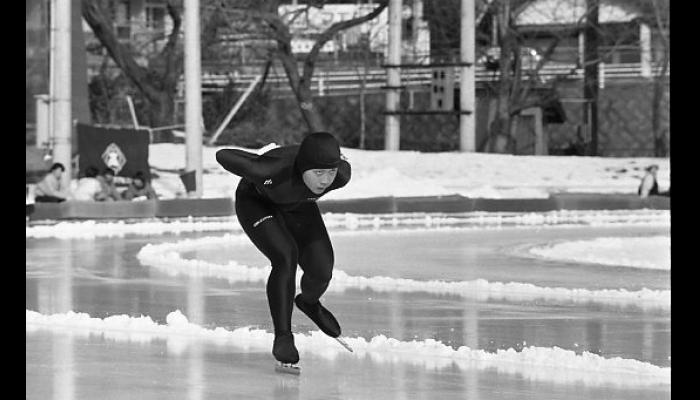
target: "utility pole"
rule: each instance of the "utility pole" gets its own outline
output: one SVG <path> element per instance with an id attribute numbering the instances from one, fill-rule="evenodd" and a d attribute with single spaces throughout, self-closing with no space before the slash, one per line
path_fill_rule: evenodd
<path id="1" fill-rule="evenodd" d="M 463 152 L 476 152 L 475 117 L 475 77 L 474 73 L 475 43 L 475 7 L 474 0 L 461 0 L 461 9 L 460 66 L 460 142 L 460 150 Z M 467 115 L 465 111 L 471 112 Z"/>
<path id="2" fill-rule="evenodd" d="M 586 8 L 587 12 L 586 21 L 586 25 L 584 29 L 584 99 L 586 100 L 584 110 L 584 121 L 590 133 L 590 141 L 587 155 L 592 156 L 598 156 L 598 103 L 599 81 L 599 54 L 598 50 L 599 40 L 599 0 L 586 0 Z"/>
<path id="3" fill-rule="evenodd" d="M 52 126 L 54 143 L 53 152 L 53 160 L 64 165 L 65 169 L 62 180 L 62 187 L 69 187 L 72 174 L 72 130 L 71 89 L 72 83 L 71 58 L 71 14 L 72 0 L 54 0 L 55 4 L 52 9 L 55 13 L 50 17 L 56 21 L 54 25 L 55 33 L 55 54 L 53 58 L 55 82 L 49 82 L 55 91 L 53 99 L 54 103 L 53 122 Z"/>
<path id="4" fill-rule="evenodd" d="M 401 35 L 402 13 L 402 0 L 390 0 L 388 5 L 389 33 L 388 31 L 387 78 L 386 109 L 387 113 L 385 117 L 385 150 L 399 150 L 400 146 L 400 118 L 398 112 L 400 105 L 400 92 L 401 78 L 400 74 L 401 54 Z"/>
<path id="5" fill-rule="evenodd" d="M 423 0 L 412 0 L 412 22 L 411 26 L 412 38 L 412 61 L 417 62 L 422 55 L 418 51 L 418 47 L 420 35 L 419 36 L 422 25 L 421 23 L 423 15 Z"/>
<path id="6" fill-rule="evenodd" d="M 203 128 L 201 124 L 202 112 L 201 89 L 201 56 L 200 33 L 200 15 L 199 0 L 184 0 L 184 53 L 185 63 L 184 67 L 185 79 L 185 115 L 186 145 L 186 173 L 195 171 L 195 186 L 194 197 L 200 198 L 203 192 L 202 183 L 203 164 L 202 159 L 202 146 Z"/>

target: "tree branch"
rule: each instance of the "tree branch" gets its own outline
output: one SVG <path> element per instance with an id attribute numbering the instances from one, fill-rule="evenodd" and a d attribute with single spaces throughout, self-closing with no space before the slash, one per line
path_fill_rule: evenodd
<path id="1" fill-rule="evenodd" d="M 161 53 L 166 62 L 165 63 L 164 80 L 167 82 L 177 80 L 182 69 L 181 57 L 178 51 L 177 46 L 179 38 L 182 21 L 181 7 L 175 4 L 175 0 L 167 0 L 166 5 L 167 11 L 173 22 L 173 26 L 169 36 L 168 40 Z"/>
<path id="2" fill-rule="evenodd" d="M 114 32 L 111 27 L 111 23 L 107 19 L 104 12 L 96 0 L 82 0 L 82 15 L 94 33 L 105 47 L 116 64 L 125 74 L 146 96 L 156 98 L 155 88 L 149 84 L 147 79 L 148 71 L 143 67 L 137 64 L 125 46 L 119 42 Z"/>
<path id="3" fill-rule="evenodd" d="M 334 23 L 330 27 L 320 34 L 306 58 L 304 65 L 304 69 L 302 79 L 309 82 L 313 74 L 314 65 L 320 51 L 323 46 L 338 33 L 342 31 L 364 23 L 373 19 L 386 9 L 388 5 L 388 0 L 384 0 L 371 12 L 363 16 L 357 17 L 349 20 L 341 21 Z"/>

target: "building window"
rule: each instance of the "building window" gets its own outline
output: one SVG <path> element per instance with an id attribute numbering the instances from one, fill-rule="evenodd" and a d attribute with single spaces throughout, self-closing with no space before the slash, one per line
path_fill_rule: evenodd
<path id="1" fill-rule="evenodd" d="M 120 0 L 112 3 L 114 16 L 114 24 L 118 39 L 123 40 L 129 40 L 131 36 L 131 10 L 129 1 L 125 0 Z"/>
<path id="2" fill-rule="evenodd" d="M 130 25 L 131 14 L 130 5 L 129 1 L 119 1 L 115 4 L 115 8 L 114 10 L 115 16 L 114 20 L 117 26 Z"/>
<path id="3" fill-rule="evenodd" d="M 164 30 L 165 24 L 165 19 L 166 9 L 164 1 L 156 1 L 153 0 L 146 2 L 145 6 L 146 22 L 146 27 L 150 29 L 157 30 Z"/>

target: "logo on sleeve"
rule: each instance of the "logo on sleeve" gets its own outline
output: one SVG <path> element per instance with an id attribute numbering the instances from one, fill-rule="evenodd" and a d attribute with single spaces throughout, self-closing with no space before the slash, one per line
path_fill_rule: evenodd
<path id="1" fill-rule="evenodd" d="M 268 179 L 264 181 L 264 185 L 270 185 L 272 184 L 272 180 L 270 179 Z"/>

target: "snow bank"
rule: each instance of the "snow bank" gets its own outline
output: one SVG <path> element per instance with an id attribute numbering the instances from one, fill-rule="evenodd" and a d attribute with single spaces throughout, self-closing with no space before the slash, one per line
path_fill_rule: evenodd
<path id="1" fill-rule="evenodd" d="M 361 276 L 352 276 L 336 268 L 328 291 L 342 291 L 348 288 L 369 289 L 378 292 L 422 292 L 443 295 L 452 295 L 479 300 L 535 301 L 540 299 L 550 301 L 570 301 L 578 303 L 594 303 L 670 310 L 670 290 L 653 290 L 645 288 L 637 291 L 629 291 L 625 289 L 612 289 L 592 290 L 581 288 L 541 287 L 529 283 L 509 282 L 492 282 L 482 279 L 467 281 L 418 280 L 380 276 L 367 277 Z M 244 282 L 255 282 L 264 283 L 269 275 L 271 267 L 250 267 L 232 261 L 224 265 L 200 260 L 183 259 L 179 253 L 211 246 L 230 246 L 235 243 L 240 244 L 248 243 L 248 238 L 243 235 L 226 235 L 218 237 L 207 237 L 160 244 L 146 244 L 136 256 L 143 265 L 155 268 L 172 275 L 179 275 L 213 277 L 227 280 L 231 283 Z M 301 276 L 297 275 L 297 287 Z"/>
<path id="2" fill-rule="evenodd" d="M 325 213 L 323 217 L 327 227 L 331 229 L 346 229 L 353 230 L 369 228 L 376 229 L 404 227 L 433 229 L 434 228 L 456 226 L 467 228 L 487 229 L 504 227 L 559 226 L 576 226 L 653 225 L 670 226 L 670 210 L 607 210 L 599 211 L 560 210 L 549 212 L 533 213 L 500 212 L 434 213 L 360 214 L 347 213 L 343 214 Z M 186 232 L 242 231 L 236 216 L 222 218 L 190 218 L 171 221 L 107 222 L 86 221 L 82 222 L 65 221 L 50 225 L 36 225 L 26 226 L 26 238 L 88 239 L 99 237 L 120 237 L 126 235 L 141 235 L 178 234 Z"/>
<path id="3" fill-rule="evenodd" d="M 422 153 L 414 151 L 371 151 L 343 148 L 342 151 L 352 165 L 353 175 L 348 185 L 340 190 L 334 191 L 323 197 L 330 199 L 343 199 L 385 196 L 420 196 L 459 194 L 470 197 L 493 198 L 545 198 L 552 192 L 635 193 L 646 166 L 653 164 L 659 165 L 658 179 L 661 190 L 666 190 L 670 184 L 670 158 L 618 158 L 559 156 L 519 156 L 495 154 L 450 152 L 432 153 Z M 181 196 L 185 191 L 179 177 L 180 170 L 185 167 L 185 146 L 181 144 L 166 144 L 150 144 L 149 151 L 149 162 L 159 176 L 153 183 L 155 189 L 164 198 Z M 215 160 L 216 150 L 226 147 L 205 147 L 203 149 L 203 187 L 204 197 L 232 197 L 239 178 L 223 169 Z M 245 149 L 252 152 L 261 153 L 276 145 L 272 144 L 260 149 Z"/>
<path id="4" fill-rule="evenodd" d="M 150 221 L 128 222 L 123 221 L 99 222 L 93 220 L 85 221 L 65 221 L 50 225 L 35 225 L 26 227 L 26 237 L 38 239 L 45 238 L 70 239 L 90 239 L 100 237 L 122 237 L 128 234 L 146 236 L 153 236 L 167 234 L 179 234 L 189 232 L 242 231 L 239 222 L 234 217 L 222 219 L 218 218 L 204 219 L 185 219 L 166 222 L 162 221 Z"/>
<path id="5" fill-rule="evenodd" d="M 525 347 L 520 352 L 512 348 L 491 352 L 462 346 L 456 349 L 432 339 L 417 341 L 402 341 L 381 335 L 366 339 L 362 337 L 350 337 L 344 338 L 355 352 L 349 353 L 330 338 L 316 330 L 307 335 L 295 333 L 295 343 L 301 354 L 309 354 L 333 360 L 339 357 L 360 359 L 368 358 L 377 363 L 405 363 L 435 369 L 456 367 L 465 370 L 494 370 L 500 373 L 518 374 L 529 380 L 563 383 L 581 383 L 593 385 L 637 386 L 670 385 L 670 367 L 662 367 L 632 359 L 607 358 L 587 352 L 577 354 L 573 351 L 554 347 Z M 234 346 L 250 351 L 269 351 L 274 338 L 273 334 L 263 330 L 246 327 L 230 330 L 220 327 L 209 329 L 190 322 L 179 310 L 168 313 L 165 325 L 156 323 L 148 316 L 133 317 L 126 315 L 115 315 L 102 319 L 71 311 L 67 313 L 46 315 L 26 309 L 26 330 L 31 333 L 40 329 L 86 335 L 101 333 L 110 339 L 143 342 L 156 339 L 165 339 L 170 349 L 172 340 L 180 353 L 189 341 L 202 340 L 224 346 Z"/>
<path id="6" fill-rule="evenodd" d="M 621 266 L 650 269 L 671 270 L 670 250 L 671 242 L 670 236 L 655 236 L 653 237 L 603 237 L 590 240 L 570 241 L 532 248 L 528 251 L 533 254 L 550 259 L 578 262 L 585 262 L 616 266 Z"/>

